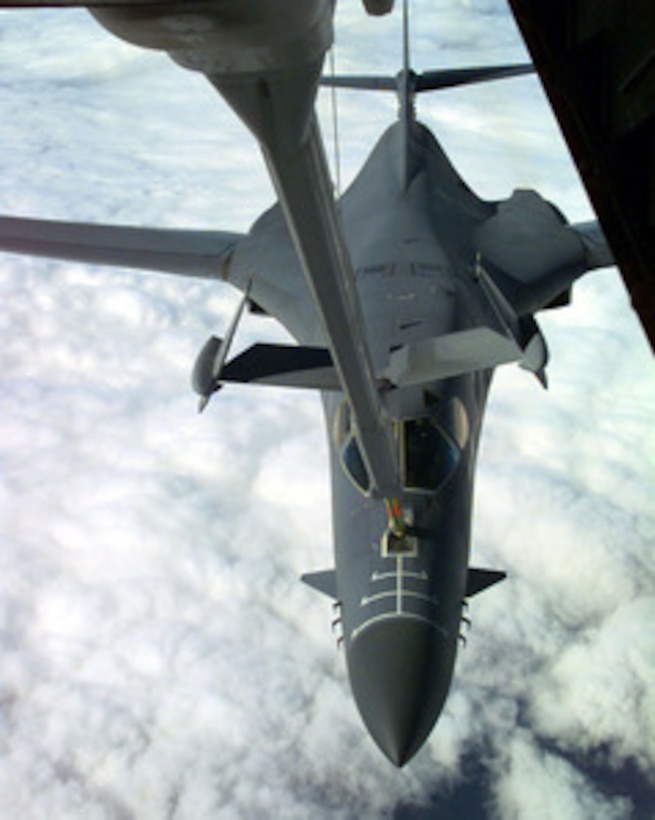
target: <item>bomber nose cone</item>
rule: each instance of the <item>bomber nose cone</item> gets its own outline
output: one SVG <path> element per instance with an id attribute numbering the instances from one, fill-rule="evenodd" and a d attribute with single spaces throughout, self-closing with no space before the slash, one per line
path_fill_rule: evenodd
<path id="1" fill-rule="evenodd" d="M 360 713 L 371 735 L 384 754 L 398 767 L 403 766 L 421 747 L 430 733 L 442 709 L 450 684 L 454 660 L 454 650 L 440 630 L 427 622 L 400 616 L 372 624 L 356 636 L 348 652 L 348 666 L 352 689 Z"/>

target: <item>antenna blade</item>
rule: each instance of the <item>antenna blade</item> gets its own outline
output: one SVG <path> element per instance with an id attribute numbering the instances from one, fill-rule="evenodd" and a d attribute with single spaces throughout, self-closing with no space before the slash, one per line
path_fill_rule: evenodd
<path id="1" fill-rule="evenodd" d="M 430 71 L 418 75 L 416 79 L 416 91 L 421 92 L 448 88 L 519 76 L 536 72 L 533 64 L 511 64 L 513 65 L 485 66 L 462 69 L 450 69 Z"/>
<path id="2" fill-rule="evenodd" d="M 319 83 L 323 86 L 337 88 L 375 90 L 396 91 L 396 79 L 391 77 L 346 75 L 348 76 L 341 76 L 323 77 Z"/>

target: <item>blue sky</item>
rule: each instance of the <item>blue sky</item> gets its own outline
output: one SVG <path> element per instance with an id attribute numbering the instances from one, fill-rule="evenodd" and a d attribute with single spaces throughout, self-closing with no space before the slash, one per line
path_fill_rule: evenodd
<path id="1" fill-rule="evenodd" d="M 509 818 L 646 818 L 655 804 L 654 595 L 655 380 L 651 356 L 616 271 L 596 272 L 577 284 L 573 306 L 541 319 L 552 353 L 548 394 L 526 372 L 510 367 L 497 373 L 484 431 L 477 482 L 473 561 L 507 570 L 511 579 L 471 603 L 473 626 L 444 715 L 425 748 L 405 771 L 392 770 L 365 733 L 350 696 L 344 664 L 330 633 L 331 607 L 296 580 L 301 572 L 331 565 L 326 447 L 317 397 L 274 390 L 227 389 L 200 418 L 188 385 L 193 359 L 208 335 L 225 327 L 237 298 L 225 285 L 5 256 L 0 257 L 2 372 L 0 376 L 2 572 L 0 576 L 0 814 L 9 817 L 373 817 L 442 812 Z M 273 199 L 256 145 L 202 77 L 111 38 L 83 12 L 2 13 L 0 21 L 0 213 L 89 221 L 245 230 Z M 576 222 L 591 218 L 591 211 L 536 79 L 528 78 L 420 98 L 418 116 L 432 128 L 469 184 L 486 198 L 506 199 L 516 187 L 535 187 Z M 505 2 L 414 2 L 412 53 L 416 69 L 525 59 Z M 400 63 L 400 18 L 368 20 L 356 3 L 340 4 L 335 58 L 338 70 L 395 73 Z M 396 112 L 392 97 L 345 93 L 338 96 L 342 178 L 347 184 Z M 241 342 L 281 337 L 271 320 L 248 317 Z M 330 155 L 330 95 L 319 100 Z"/>

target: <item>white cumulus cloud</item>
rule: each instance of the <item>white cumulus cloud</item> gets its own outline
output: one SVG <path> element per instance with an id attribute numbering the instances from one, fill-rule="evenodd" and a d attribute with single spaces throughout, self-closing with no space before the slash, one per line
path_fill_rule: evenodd
<path id="1" fill-rule="evenodd" d="M 650 353 L 616 272 L 594 273 L 577 285 L 573 306 L 541 320 L 553 354 L 548 394 L 526 373 L 511 368 L 497 375 L 485 424 L 476 491 L 473 562 L 508 570 L 510 579 L 471 602 L 473 624 L 444 714 L 424 751 L 403 771 L 392 770 L 367 737 L 350 696 L 343 662 L 330 631 L 331 605 L 296 581 L 300 572 L 331 566 L 330 515 L 325 436 L 317 397 L 261 388 L 225 389 L 199 418 L 188 383 L 194 356 L 208 335 L 227 325 L 236 299 L 223 284 L 1 256 L 0 264 L 2 347 L 0 381 L 0 563 L 0 816 L 27 818 L 400 817 L 407 807 L 462 816 L 619 818 L 653 806 L 653 594 L 655 445 L 652 418 L 655 384 Z M 81 12 L 3 12 L 0 33 L 0 212 L 38 217 L 245 231 L 273 197 L 254 142 L 206 82 L 155 54 L 131 48 L 113 39 Z M 489 199 L 506 197 L 514 187 L 534 186 L 576 220 L 591 218 L 587 203 L 535 78 L 420 98 L 418 108 L 473 188 Z M 504 2 L 413 4 L 413 63 L 417 69 L 526 58 Z M 400 62 L 399 19 L 369 20 L 358 5 L 340 4 L 336 67 L 344 71 L 396 73 Z M 339 94 L 343 180 L 350 180 L 395 112 L 393 97 Z M 238 343 L 282 337 L 271 321 L 251 317 Z M 323 92 L 318 106 L 330 135 L 330 94 Z M 639 790 L 619 777 L 627 764 L 636 766 Z"/>

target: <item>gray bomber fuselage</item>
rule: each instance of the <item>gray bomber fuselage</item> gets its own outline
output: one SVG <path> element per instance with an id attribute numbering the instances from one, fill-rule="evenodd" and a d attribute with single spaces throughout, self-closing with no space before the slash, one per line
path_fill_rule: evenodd
<path id="1" fill-rule="evenodd" d="M 405 467 L 426 475 L 411 480 L 423 486 L 407 490 L 402 499 L 404 515 L 412 524 L 408 549 L 383 550 L 387 517 L 382 500 L 363 493 L 344 464 L 344 451 L 350 436 L 342 417 L 348 412 L 340 392 L 323 393 L 331 456 L 335 555 L 334 594 L 339 603 L 343 639 L 354 696 L 367 727 L 386 755 L 400 766 L 423 744 L 441 711 L 452 676 L 466 587 L 470 534 L 472 487 L 477 443 L 491 372 L 477 370 L 471 374 L 389 390 L 385 398 L 396 425 L 397 445 L 420 446 L 413 460 L 404 452 Z M 387 130 L 340 204 L 341 218 L 355 274 L 369 348 L 376 372 L 384 370 L 391 350 L 428 338 L 441 337 L 484 321 L 488 307 L 474 275 L 475 259 L 470 233 L 491 211 L 465 186 L 430 133 L 418 123 L 412 128 L 412 177 L 405 181 L 398 162 L 402 129 L 398 123 Z M 324 342 L 308 296 L 292 306 L 283 304 L 284 276 L 269 306 L 265 290 L 258 297 L 270 312 L 289 316 L 288 328 L 303 345 L 319 345 Z M 280 248 L 280 234 L 286 230 L 278 205 L 255 225 L 252 234 L 260 264 L 266 256 L 266 234 L 271 234 L 269 263 L 282 270 L 280 255 L 287 258 L 286 276 L 300 277 L 290 244 L 287 253 Z M 232 261 L 235 269 L 255 263 L 245 244 Z"/>
<path id="2" fill-rule="evenodd" d="M 479 431 L 490 375 L 480 371 L 464 376 L 395 390 L 387 399 L 394 418 L 406 425 L 418 420 L 428 423 L 456 401 L 468 428 L 460 453 L 444 453 L 439 436 L 423 435 L 421 459 L 433 472 L 424 483 L 432 486 L 406 493 L 402 505 L 416 532 L 410 555 L 383 551 L 386 517 L 380 501 L 362 496 L 342 468 L 332 433 L 332 487 L 334 508 L 336 584 L 341 607 L 343 638 L 353 693 L 367 727 L 386 755 L 399 765 L 412 756 L 427 738 L 442 708 L 450 684 L 457 647 L 469 554 L 473 469 Z M 401 127 L 390 128 L 342 203 L 342 219 L 353 263 L 374 363 L 382 368 L 391 349 L 427 338 L 443 336 L 467 326 L 479 310 L 473 276 L 474 254 L 470 242 L 471 227 L 487 210 L 463 185 L 428 132 L 415 125 L 412 148 L 413 173 L 408 185 L 394 166 Z M 329 426 L 334 427 L 338 398 L 331 394 L 324 399 Z M 447 428 L 455 419 L 442 417 L 441 430 L 455 442 L 457 432 Z"/>
<path id="3" fill-rule="evenodd" d="M 398 766 L 406 762 L 426 739 L 443 706 L 452 675 L 464 599 L 502 579 L 504 572 L 468 568 L 474 463 L 488 386 L 495 365 L 517 361 L 546 387 L 547 345 L 533 316 L 539 309 L 566 304 L 573 281 L 588 270 L 612 264 L 612 255 L 597 223 L 569 225 L 560 212 L 533 191 L 519 190 L 503 202 L 483 202 L 466 187 L 428 130 L 413 120 L 416 93 L 527 73 L 531 65 L 511 65 L 417 73 L 410 70 L 407 2 L 403 7 L 403 68 L 396 77 L 326 77 L 321 82 L 337 87 L 397 91 L 400 121 L 384 134 L 354 182 L 336 207 L 314 106 L 325 55 L 332 42 L 333 0 L 285 0 L 275 5 L 249 0 L 216 0 L 198 3 L 118 3 L 96 6 L 92 12 L 105 27 L 130 43 L 167 52 L 177 63 L 205 74 L 258 141 L 280 204 L 265 213 L 245 236 L 231 232 L 154 229 L 0 217 L 0 248 L 6 251 L 226 280 L 245 293 L 224 338 L 209 338 L 195 363 L 192 381 L 203 409 L 213 394 L 231 381 L 322 389 L 332 468 L 335 569 L 303 576 L 308 583 L 336 599 L 353 693 L 366 725 L 381 749 Z M 276 318 L 296 337 L 301 346 L 257 345 L 227 361 L 238 323 L 248 300 Z M 368 12 L 383 13 L 394 5 L 386 0 L 364 0 Z"/>

